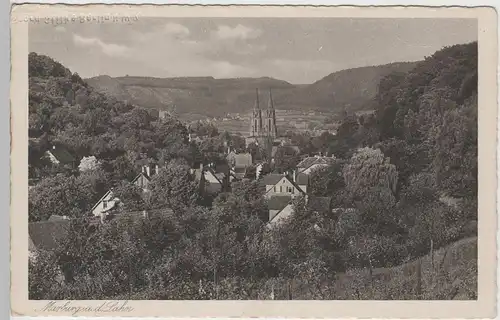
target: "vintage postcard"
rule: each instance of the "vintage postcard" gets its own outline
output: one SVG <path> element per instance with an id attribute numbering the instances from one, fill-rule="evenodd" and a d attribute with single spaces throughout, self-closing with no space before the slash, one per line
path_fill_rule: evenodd
<path id="1" fill-rule="evenodd" d="M 11 297 L 13 314 L 31 316 L 65 315 L 76 316 L 355 318 L 487 318 L 496 316 L 496 237 L 497 14 L 493 8 L 254 6 L 120 5 L 25 5 L 12 8 L 11 151 Z"/>

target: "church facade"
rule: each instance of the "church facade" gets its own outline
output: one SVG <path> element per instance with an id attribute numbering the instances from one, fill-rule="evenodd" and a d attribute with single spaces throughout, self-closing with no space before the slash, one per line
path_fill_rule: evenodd
<path id="1" fill-rule="evenodd" d="M 258 145 L 264 145 L 266 141 L 271 141 L 271 144 L 278 136 L 276 121 L 276 114 L 273 101 L 271 88 L 269 91 L 269 96 L 267 108 L 263 114 L 260 106 L 259 91 L 260 90 L 256 89 L 256 99 L 254 107 L 252 114 L 251 121 L 250 135 L 246 139 L 246 143 L 247 147 L 252 142 Z"/>

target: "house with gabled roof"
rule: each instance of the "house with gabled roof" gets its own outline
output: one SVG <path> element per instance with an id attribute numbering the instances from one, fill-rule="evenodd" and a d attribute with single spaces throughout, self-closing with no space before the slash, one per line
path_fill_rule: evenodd
<path id="1" fill-rule="evenodd" d="M 278 195 L 277 196 L 273 196 L 269 198 L 268 198 L 267 202 L 269 211 L 269 221 L 273 221 L 278 214 L 284 210 L 289 212 L 289 209 L 285 210 L 288 206 L 290 210 L 292 207 L 292 197 L 287 195 L 282 196 Z"/>
<path id="2" fill-rule="evenodd" d="M 285 174 L 276 174 L 272 173 L 264 176 L 261 181 L 261 185 L 265 186 L 265 191 L 264 195 L 267 199 L 273 196 L 285 196 L 295 197 L 300 195 L 304 195 L 305 193 L 301 188 L 289 175 Z"/>
<path id="3" fill-rule="evenodd" d="M 103 220 L 107 217 L 112 210 L 117 208 L 120 203 L 120 199 L 116 197 L 111 189 L 105 193 L 93 207 L 91 210 L 93 216 L 100 217 L 102 221 Z"/>
<path id="4" fill-rule="evenodd" d="M 227 162 L 230 167 L 231 173 L 236 179 L 243 179 L 247 173 L 247 169 L 252 166 L 253 162 L 251 153 L 236 153 L 235 151 L 231 151 L 226 157 Z"/>
<path id="5" fill-rule="evenodd" d="M 292 215 L 294 211 L 292 199 L 290 198 L 288 202 L 286 202 L 286 199 L 268 200 L 268 204 L 270 213 L 269 220 L 267 226 L 268 230 L 269 229 L 281 223 Z M 331 212 L 337 214 L 337 211 L 332 210 L 332 197 L 321 197 L 305 196 L 306 206 L 314 212 Z M 281 202 L 279 205 L 277 204 L 280 200 Z M 278 210 L 273 210 L 277 208 L 281 208 Z"/>
<path id="6" fill-rule="evenodd" d="M 159 173 L 160 167 L 156 164 L 153 168 L 148 164 L 141 166 L 141 171 L 132 181 L 132 183 L 141 188 L 145 194 L 146 193 L 149 192 L 149 185 L 153 176 Z"/>
<path id="7" fill-rule="evenodd" d="M 53 164 L 57 165 L 61 164 L 66 165 L 70 165 L 73 169 L 76 165 L 76 160 L 74 156 L 65 148 L 63 146 L 59 146 L 53 145 L 51 149 L 45 151 L 45 155 Z"/>
<path id="8" fill-rule="evenodd" d="M 144 172 L 140 172 L 132 181 L 132 183 L 141 188 L 145 193 L 149 191 L 149 185 L 151 181 L 150 177 L 145 173 Z"/>
<path id="9" fill-rule="evenodd" d="M 312 173 L 315 169 L 326 167 L 335 163 L 336 159 L 333 155 L 330 157 L 322 156 L 316 155 L 318 156 L 304 158 L 297 166 L 298 173 L 306 174 L 308 175 Z"/>
<path id="10" fill-rule="evenodd" d="M 200 193 L 217 194 L 215 193 L 224 192 L 228 190 L 230 185 L 231 172 L 228 164 L 223 162 L 217 163 L 211 163 L 206 166 L 200 163 L 200 167 L 196 169 L 191 169 L 191 172 L 194 176 L 195 180 L 199 185 L 199 189 Z"/>

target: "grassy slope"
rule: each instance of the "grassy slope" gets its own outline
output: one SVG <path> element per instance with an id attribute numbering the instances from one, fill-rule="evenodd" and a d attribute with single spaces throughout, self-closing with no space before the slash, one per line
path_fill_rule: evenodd
<path id="1" fill-rule="evenodd" d="M 431 269 L 430 254 L 402 265 L 391 268 L 378 268 L 373 270 L 373 287 L 368 269 L 353 270 L 337 275 L 335 283 L 322 288 L 323 295 L 319 294 L 317 288 L 301 279 L 297 279 L 290 282 L 282 279 L 275 279 L 262 282 L 255 282 L 250 294 L 233 285 L 229 291 L 225 288 L 220 287 L 220 300 L 233 299 L 269 300 L 271 292 L 274 291 L 274 300 L 289 300 L 289 288 L 291 288 L 293 300 L 473 300 L 477 299 L 477 237 L 463 239 L 434 252 L 434 267 Z M 155 299 L 156 292 L 145 290 L 122 297 L 115 297 L 115 299 Z M 419 281 L 421 285 L 420 293 L 417 288 Z M 419 280 L 419 266 L 421 271 Z"/>
<path id="2" fill-rule="evenodd" d="M 335 284 L 328 289 L 323 288 L 323 299 L 332 300 L 416 300 L 420 299 L 429 300 L 475 300 L 477 296 L 477 237 L 471 237 L 456 242 L 450 245 L 435 251 L 434 256 L 434 267 L 431 269 L 430 254 L 402 265 L 391 268 L 378 268 L 373 270 L 373 287 L 368 269 L 351 270 L 337 275 Z M 307 283 L 297 280 L 292 283 L 293 300 L 322 299 L 317 290 Z M 288 293 L 284 282 L 274 281 L 275 299 L 287 299 Z M 271 290 L 271 285 L 269 281 L 259 292 L 259 299 L 267 299 Z M 418 291 L 419 265 L 421 269 L 421 287 L 420 294 Z M 313 288 L 316 293 L 314 296 L 311 292 Z"/>
<path id="3" fill-rule="evenodd" d="M 477 295 L 477 236 L 460 240 L 446 247 L 435 251 L 433 268 L 431 265 L 431 259 L 428 255 L 400 266 L 392 268 L 380 268 L 373 271 L 374 286 L 373 291 L 370 287 L 370 278 L 368 270 L 357 270 L 348 272 L 340 276 L 337 282 L 337 291 L 341 298 L 346 299 L 356 298 L 356 287 L 360 292 L 359 299 L 395 299 L 399 300 L 410 299 L 431 299 L 436 300 L 447 299 L 474 299 Z M 421 270 L 421 294 L 418 293 L 419 266 Z"/>

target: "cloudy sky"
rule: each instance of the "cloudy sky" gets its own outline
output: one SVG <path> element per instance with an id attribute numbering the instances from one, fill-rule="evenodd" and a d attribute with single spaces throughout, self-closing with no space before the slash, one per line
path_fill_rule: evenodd
<path id="1" fill-rule="evenodd" d="M 29 46 L 31 51 L 50 56 L 85 78 L 99 75 L 122 76 L 126 75 L 160 77 L 197 76 L 212 76 L 216 78 L 251 77 L 269 76 L 297 84 L 314 82 L 335 71 L 355 67 L 384 64 L 392 62 L 420 60 L 445 46 L 477 40 L 477 20 L 468 19 L 379 19 L 319 18 L 186 18 L 182 19 L 160 18 L 142 18 L 129 24 L 121 23 L 76 23 L 57 26 L 43 23 L 30 25 Z"/>

